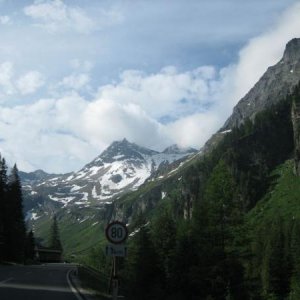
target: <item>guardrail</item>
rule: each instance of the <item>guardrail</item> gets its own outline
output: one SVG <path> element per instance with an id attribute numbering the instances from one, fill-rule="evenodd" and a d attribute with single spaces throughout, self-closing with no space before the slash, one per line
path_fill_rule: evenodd
<path id="1" fill-rule="evenodd" d="M 109 277 L 106 275 L 94 269 L 82 265 L 78 265 L 77 269 L 78 271 L 78 277 L 80 280 L 83 287 L 84 288 L 91 289 L 97 292 L 97 295 L 99 295 L 99 299 L 104 299 L 102 300 L 111 299 L 111 296 L 107 294 L 109 283 Z"/>

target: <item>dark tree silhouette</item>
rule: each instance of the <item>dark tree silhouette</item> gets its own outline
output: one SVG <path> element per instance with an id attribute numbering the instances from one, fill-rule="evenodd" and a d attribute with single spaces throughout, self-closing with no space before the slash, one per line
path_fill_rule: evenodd
<path id="1" fill-rule="evenodd" d="M 20 179 L 18 174 L 18 170 L 15 164 L 8 178 L 7 192 L 6 207 L 6 231 L 7 255 L 7 259 L 20 262 L 24 261 L 24 257 L 25 241 L 26 233 L 24 217 L 23 213 L 22 196 L 21 184 Z"/>
<path id="2" fill-rule="evenodd" d="M 59 229 L 58 227 L 57 218 L 55 215 L 53 218 L 53 221 L 50 232 L 50 236 L 49 247 L 58 250 L 63 250 L 62 245 L 60 239 Z"/>
<path id="3" fill-rule="evenodd" d="M 5 160 L 1 158 L 1 154 L 0 156 L 0 261 L 4 259 L 5 257 L 6 248 L 5 239 L 5 209 L 6 209 L 5 205 L 5 201 L 7 189 L 7 168 L 5 162 Z"/>
<path id="4" fill-rule="evenodd" d="M 34 235 L 32 231 L 33 230 L 29 231 L 26 237 L 25 248 L 25 256 L 27 260 L 33 261 L 35 258 L 35 240 Z"/>

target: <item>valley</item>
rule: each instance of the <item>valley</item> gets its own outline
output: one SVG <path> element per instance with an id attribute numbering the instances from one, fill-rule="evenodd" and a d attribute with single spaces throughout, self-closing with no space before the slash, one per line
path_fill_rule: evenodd
<path id="1" fill-rule="evenodd" d="M 194 149 L 181 149 L 174 145 L 167 148 L 161 153 L 135 145 L 125 139 L 121 141 L 112 143 L 103 153 L 77 172 L 61 175 L 48 174 L 42 171 L 38 171 L 31 173 L 20 173 L 23 187 L 25 208 L 27 220 L 35 230 L 36 237 L 47 239 L 50 224 L 54 215 L 58 216 L 61 226 L 61 232 L 65 242 L 65 254 L 68 255 L 88 249 L 103 239 L 103 229 L 106 223 L 110 220 L 114 205 L 114 201 L 125 194 L 136 190 L 147 181 L 156 181 L 172 175 L 175 170 L 187 160 L 191 159 L 198 151 Z M 78 242 L 77 237 L 81 236 Z"/>
<path id="2" fill-rule="evenodd" d="M 0 1 L 0 58 L 0 299 L 53 299 L 200 300 L 300 300 L 300 292 L 300 4 L 299 0 L 240 3 L 236 1 L 174 1 L 166 3 L 162 1 L 94 1 L 31 0 L 21 3 Z"/>

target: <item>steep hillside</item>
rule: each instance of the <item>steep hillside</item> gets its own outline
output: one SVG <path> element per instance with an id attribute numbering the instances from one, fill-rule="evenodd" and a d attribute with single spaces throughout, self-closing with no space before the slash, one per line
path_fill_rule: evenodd
<path id="1" fill-rule="evenodd" d="M 269 296 L 278 297 L 274 299 L 299 299 L 300 295 L 299 276 L 299 260 L 300 242 L 299 238 L 300 230 L 300 178 L 294 174 L 293 170 L 294 166 L 294 161 L 288 160 L 277 168 L 271 175 L 272 179 L 272 184 L 270 188 L 263 198 L 258 203 L 254 209 L 249 212 L 245 219 L 245 231 L 249 242 L 247 251 L 250 255 L 244 262 L 249 280 L 256 283 L 256 287 L 259 289 L 263 299 L 269 299 Z"/>
<path id="2" fill-rule="evenodd" d="M 245 120 L 249 119 L 254 120 L 256 114 L 261 111 L 268 108 L 284 98 L 292 92 L 299 81 L 300 77 L 300 38 L 295 38 L 287 43 L 282 59 L 278 63 L 273 66 L 270 66 L 260 79 L 250 90 L 237 104 L 234 108 L 232 113 L 220 130 L 211 137 L 206 143 L 202 150 L 203 153 L 209 152 L 212 148 L 216 146 L 220 140 L 224 137 L 224 134 L 233 128 L 242 124 Z"/>
<path id="3" fill-rule="evenodd" d="M 269 107 L 282 99 L 292 92 L 295 86 L 298 84 L 300 76 L 300 38 L 295 38 L 288 42 L 282 58 L 276 65 L 269 67 L 258 82 L 254 86 L 238 103 L 235 107 L 232 114 L 225 123 L 221 130 L 225 130 L 239 125 L 247 118 L 253 119 L 257 113 Z"/>
<path id="4" fill-rule="evenodd" d="M 299 177 L 295 176 L 299 162 L 299 117 L 300 86 L 293 83 L 299 82 L 299 73 L 288 84 L 289 89 L 278 90 L 274 89 L 274 82 L 266 83 L 264 93 L 269 93 L 270 97 L 265 97 L 256 110 L 245 112 L 227 128 L 222 128 L 201 153 L 172 172 L 144 185 L 137 191 L 120 198 L 114 204 L 111 219 L 120 219 L 130 223 L 132 234 L 130 241 L 129 256 L 123 271 L 123 293 L 132 299 L 139 299 L 145 292 L 141 287 L 147 283 L 151 287 L 145 299 L 165 299 L 169 297 L 176 299 L 299 299 L 300 295 L 299 277 L 300 231 L 299 197 L 298 192 L 300 185 Z M 297 40 L 288 44 L 285 57 L 299 61 L 299 55 L 290 55 L 295 51 L 300 52 L 300 47 L 289 52 Z M 285 75 L 278 74 L 276 85 L 285 84 Z M 266 79 L 262 78 L 256 88 Z"/>
<path id="5" fill-rule="evenodd" d="M 195 149 L 182 149 L 175 145 L 169 147 L 162 152 L 155 151 L 139 146 L 125 140 L 114 142 L 100 155 L 77 172 L 60 175 L 48 174 L 40 170 L 32 173 L 20 173 L 22 181 L 24 194 L 24 206 L 28 223 L 35 229 L 36 236 L 43 238 L 46 242 L 51 219 L 55 213 L 62 227 L 62 235 L 65 241 L 65 248 L 66 254 L 72 249 L 78 251 L 93 244 L 88 237 L 93 236 L 93 232 L 101 233 L 95 241 L 101 240 L 103 226 L 111 216 L 112 206 L 116 198 L 131 191 L 137 190 L 146 180 L 154 180 L 185 161 L 196 153 Z M 83 230 L 87 231 L 78 242 L 73 239 Z"/>
<path id="6" fill-rule="evenodd" d="M 128 255 L 123 272 L 123 293 L 132 299 L 139 299 L 143 293 L 141 286 L 147 283 L 152 287 L 145 298 L 166 299 L 170 294 L 173 299 L 262 299 L 299 299 L 300 295 L 299 277 L 300 273 L 299 261 L 300 245 L 300 206 L 299 199 L 300 180 L 293 171 L 296 162 L 291 107 L 300 98 L 299 87 L 291 95 L 257 114 L 253 120 L 247 119 L 238 127 L 233 129 L 207 154 L 179 169 L 176 174 L 157 183 L 149 184 L 136 192 L 118 200 L 115 204 L 116 218 L 130 221 L 132 233 Z M 188 205 L 193 214 L 187 214 Z M 139 274 L 138 280 L 133 279 Z"/>
<path id="7" fill-rule="evenodd" d="M 235 140 L 234 144 L 230 146 L 234 151 L 240 149 L 235 160 L 235 169 L 243 171 L 243 176 L 237 180 L 244 181 L 245 189 L 251 189 L 246 186 L 255 182 L 258 186 L 244 195 L 245 206 L 249 208 L 253 207 L 258 199 L 263 195 L 268 184 L 260 182 L 261 176 L 264 176 L 279 163 L 283 162 L 292 151 L 293 145 L 293 136 L 291 116 L 291 97 L 300 79 L 300 39 L 294 39 L 287 43 L 282 59 L 275 65 L 270 67 L 250 91 L 239 102 L 234 109 L 232 114 L 218 132 L 212 136 L 198 154 L 178 168 L 171 169 L 167 176 L 156 177 L 156 182 L 144 187 L 137 192 L 126 196 L 116 202 L 112 218 L 123 218 L 130 221 L 137 214 L 152 210 L 162 199 L 167 199 L 168 194 L 176 192 L 179 198 L 177 206 L 181 208 L 181 215 L 190 216 L 192 212 L 193 202 L 197 197 L 187 186 L 193 186 L 193 190 L 199 190 L 204 183 L 208 174 L 207 166 L 202 166 L 202 161 L 208 156 L 218 160 L 222 155 L 222 151 L 226 152 L 229 141 L 233 140 L 239 135 L 241 130 L 245 130 L 245 135 L 242 140 Z M 281 122 L 275 115 L 271 116 L 275 110 L 279 110 L 278 114 L 287 122 Z M 260 131 L 265 117 L 270 119 L 264 130 Z M 258 129 L 250 135 L 246 134 L 252 130 L 253 122 Z M 254 153 L 247 153 L 249 147 L 256 147 Z M 252 171 L 251 176 L 247 174 L 248 168 Z M 185 174 L 195 174 L 189 175 L 185 179 Z"/>
<path id="8" fill-rule="evenodd" d="M 268 177 L 269 172 L 292 156 L 294 147 L 293 128 L 291 117 L 291 106 L 292 96 L 257 114 L 253 123 L 249 120 L 239 127 L 225 134 L 216 147 L 207 154 L 191 160 L 172 172 L 154 181 L 144 185 L 137 191 L 120 198 L 114 204 L 112 219 L 122 219 L 129 223 L 143 214 L 155 214 L 153 211 L 159 203 L 167 202 L 173 206 L 175 215 L 187 218 L 191 218 L 194 204 L 201 195 L 209 175 L 220 159 L 225 159 L 231 167 L 236 181 L 241 187 L 240 195 L 243 199 L 245 209 L 249 209 L 255 206 L 256 202 L 263 196 L 269 186 Z"/>
<path id="9" fill-rule="evenodd" d="M 82 168 L 80 171 L 61 175 L 54 175 L 39 171 L 27 174 L 23 172 L 20 174 L 27 201 L 25 207 L 31 209 L 31 213 L 36 213 L 34 210 L 34 203 L 42 205 L 43 203 L 55 207 L 66 207 L 77 206 L 78 208 L 104 205 L 112 202 L 115 197 L 130 191 L 135 190 L 149 178 L 155 175 L 158 170 L 161 172 L 176 161 L 183 161 L 188 156 L 193 154 L 198 151 L 191 149 L 180 149 L 176 146 L 169 147 L 162 153 L 141 147 L 124 139 L 124 141 L 114 142 L 99 156 Z"/>
<path id="10" fill-rule="evenodd" d="M 203 198 L 208 180 L 220 160 L 225 160 L 238 187 L 239 197 L 242 201 L 243 211 L 247 211 L 255 206 L 270 186 L 269 173 L 293 154 L 294 144 L 291 114 L 291 107 L 292 97 L 288 95 L 299 79 L 298 71 L 290 72 L 290 67 L 294 66 L 296 71 L 299 63 L 298 46 L 299 38 L 288 43 L 283 59 L 275 66 L 268 70 L 247 96 L 249 105 L 238 104 L 240 114 L 237 122 L 227 122 L 222 130 L 212 139 L 201 152 L 184 162 L 179 159 L 175 165 L 170 164 L 161 169 L 156 169 L 163 155 L 170 155 L 171 148 L 160 154 L 155 152 L 143 149 L 134 145 L 129 147 L 124 153 L 119 151 L 122 143 L 127 144 L 127 141 L 119 142 L 101 156 L 75 174 L 68 175 L 62 190 L 57 190 L 51 201 L 45 201 L 37 198 L 39 207 L 30 217 L 35 221 L 37 233 L 44 237 L 45 231 L 40 225 L 55 211 L 63 227 L 62 235 L 68 246 L 68 251 L 84 250 L 72 248 L 72 235 L 76 230 L 75 221 L 85 223 L 90 227 L 90 232 L 96 232 L 96 228 L 103 228 L 105 223 L 114 219 L 122 220 L 130 224 L 131 230 L 138 229 L 141 217 L 148 219 L 157 214 L 161 207 L 167 207 L 171 210 L 173 215 L 180 219 L 192 219 L 193 213 Z M 145 183 L 136 188 L 135 184 L 140 180 L 130 176 L 131 167 L 120 169 L 120 162 L 133 163 L 132 167 L 136 175 L 140 174 L 137 170 L 155 170 Z M 81 202 L 86 186 L 79 182 L 83 178 L 87 179 L 87 185 L 90 191 L 88 195 L 94 202 L 95 213 L 89 213 L 86 217 L 84 208 L 88 208 L 84 204 L 68 205 L 72 203 Z M 122 195 L 114 186 L 127 182 L 136 191 Z M 100 186 L 91 182 L 96 179 L 93 172 L 98 172 L 103 181 Z M 117 195 L 117 199 L 109 205 L 108 195 Z M 273 71 L 277 80 L 265 80 Z M 68 220 L 70 215 L 77 215 L 72 225 Z M 176 148 L 173 154 L 178 159 L 181 154 Z M 102 205 L 96 206 L 97 200 L 96 194 L 102 201 Z M 66 194 L 71 192 L 75 198 L 66 198 Z M 108 171 L 109 176 L 100 174 L 104 169 Z M 259 97 L 262 85 L 264 97 Z M 278 86 L 282 85 L 282 89 L 274 89 L 274 85 Z M 246 110 L 248 106 L 257 108 L 252 110 Z M 147 158 L 151 157 L 151 164 Z M 64 198 L 65 202 L 58 200 Z M 46 214 L 43 209 L 47 207 Z M 240 103 L 245 103 L 243 98 Z M 98 225 L 90 226 L 98 222 Z"/>

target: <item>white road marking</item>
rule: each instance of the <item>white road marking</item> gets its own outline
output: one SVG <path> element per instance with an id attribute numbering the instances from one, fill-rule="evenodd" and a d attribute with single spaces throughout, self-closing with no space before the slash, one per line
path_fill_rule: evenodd
<path id="1" fill-rule="evenodd" d="M 12 280 L 14 278 L 12 277 L 5 280 L 1 281 L 0 282 L 0 286 L 3 285 L 8 282 Z"/>
<path id="2" fill-rule="evenodd" d="M 72 271 L 73 270 L 69 270 L 67 274 L 67 281 L 71 290 L 78 300 L 83 300 L 83 299 L 73 285 L 70 279 L 70 274 Z"/>

